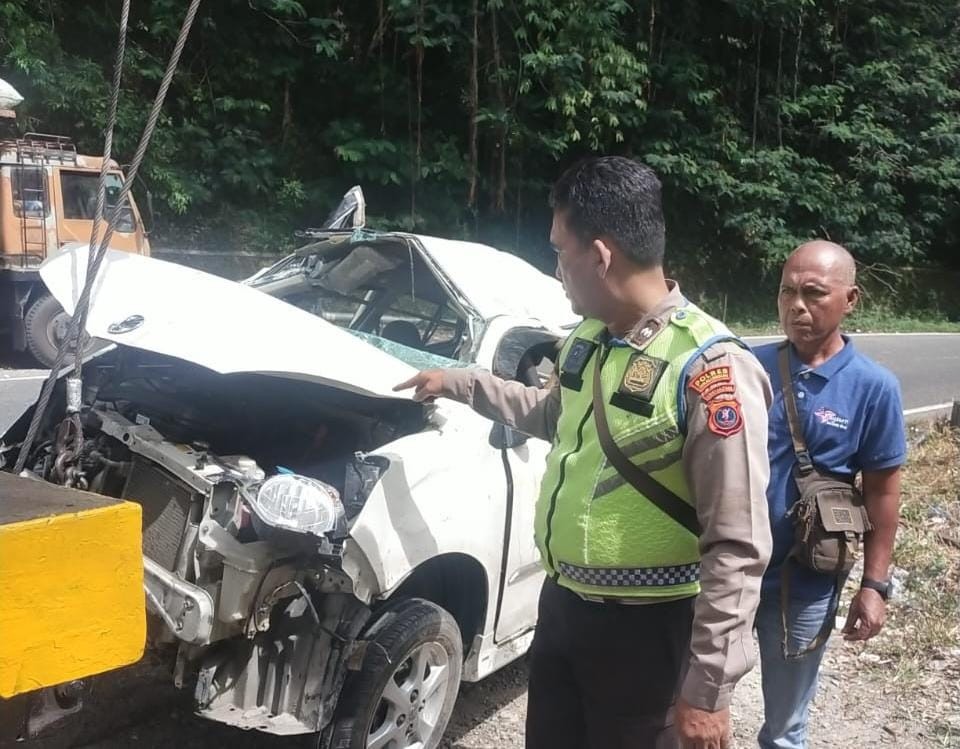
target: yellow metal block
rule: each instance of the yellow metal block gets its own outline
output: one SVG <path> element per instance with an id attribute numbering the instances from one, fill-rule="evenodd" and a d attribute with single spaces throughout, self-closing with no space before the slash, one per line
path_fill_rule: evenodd
<path id="1" fill-rule="evenodd" d="M 107 671 L 139 660 L 143 652 L 146 628 L 141 543 L 141 508 L 137 504 L 68 489 L 0 473 L 0 697 L 7 697 Z"/>

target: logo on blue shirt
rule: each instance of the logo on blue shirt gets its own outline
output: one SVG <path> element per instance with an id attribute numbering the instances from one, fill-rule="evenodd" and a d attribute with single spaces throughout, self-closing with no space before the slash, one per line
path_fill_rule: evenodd
<path id="1" fill-rule="evenodd" d="M 821 407 L 813 412 L 821 424 L 829 426 L 846 431 L 849 425 L 849 419 L 838 414 L 833 410 L 826 407 Z"/>

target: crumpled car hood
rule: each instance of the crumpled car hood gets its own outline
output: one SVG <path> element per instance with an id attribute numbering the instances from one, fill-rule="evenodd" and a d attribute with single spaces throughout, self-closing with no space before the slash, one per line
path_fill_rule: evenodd
<path id="1" fill-rule="evenodd" d="M 256 372 L 316 380 L 361 394 L 409 400 L 409 396 L 392 393 L 392 387 L 416 373 L 412 367 L 322 319 L 250 287 L 180 265 L 116 250 L 108 250 L 93 290 L 86 327 L 90 336 L 186 360 L 220 373 Z M 86 276 L 88 246 L 72 246 L 46 260 L 39 271 L 48 288 L 68 313 L 73 314 Z"/>
<path id="2" fill-rule="evenodd" d="M 513 254 L 477 243 L 419 235 L 409 235 L 417 240 L 425 252 L 459 290 L 482 318 L 488 320 L 501 315 L 538 320 L 549 328 L 555 329 L 575 325 L 581 320 L 574 312 L 560 282 L 555 278 L 542 272 L 528 262 Z"/>

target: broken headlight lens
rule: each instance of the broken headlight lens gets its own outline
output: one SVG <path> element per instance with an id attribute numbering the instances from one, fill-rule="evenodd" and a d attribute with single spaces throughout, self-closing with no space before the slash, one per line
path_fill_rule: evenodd
<path id="1" fill-rule="evenodd" d="M 294 474 L 281 474 L 270 478 L 262 484 L 255 498 L 250 496 L 249 502 L 254 513 L 267 525 L 296 532 L 320 535 L 331 531 L 342 530 L 345 523 L 345 513 L 339 494 L 335 488 L 318 480 Z"/>

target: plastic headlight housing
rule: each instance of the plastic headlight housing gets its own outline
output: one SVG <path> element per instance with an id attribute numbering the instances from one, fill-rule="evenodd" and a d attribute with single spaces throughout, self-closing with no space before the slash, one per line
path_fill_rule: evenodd
<path id="1" fill-rule="evenodd" d="M 344 529 L 345 523 L 345 511 L 337 490 L 333 487 L 318 480 L 294 474 L 280 474 L 272 477 L 263 483 L 255 497 L 249 498 L 252 511 L 267 525 L 296 532 L 319 535 Z"/>

